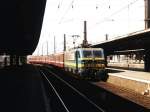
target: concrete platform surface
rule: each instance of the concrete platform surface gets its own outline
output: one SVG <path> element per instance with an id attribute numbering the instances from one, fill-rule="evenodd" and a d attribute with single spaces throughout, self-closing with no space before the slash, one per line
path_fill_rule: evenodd
<path id="1" fill-rule="evenodd" d="M 107 68 L 108 73 L 109 77 L 107 81 L 108 82 L 118 86 L 123 87 L 134 90 L 135 91 L 144 95 L 149 96 L 150 96 L 150 73 L 146 72 L 139 71 L 135 71 L 120 69 L 111 68 Z"/>

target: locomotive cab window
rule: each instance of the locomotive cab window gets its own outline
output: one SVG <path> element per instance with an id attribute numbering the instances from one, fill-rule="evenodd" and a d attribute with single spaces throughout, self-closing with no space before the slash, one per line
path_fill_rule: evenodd
<path id="1" fill-rule="evenodd" d="M 84 50 L 83 53 L 83 57 L 88 58 L 93 57 L 92 54 L 92 52 L 87 50 Z"/>
<path id="2" fill-rule="evenodd" d="M 83 57 L 86 58 L 93 58 L 94 57 L 103 58 L 104 56 L 103 52 L 100 50 L 84 50 L 83 53 Z"/>
<path id="3" fill-rule="evenodd" d="M 94 58 L 95 57 L 99 57 L 103 58 L 104 56 L 102 52 L 98 50 L 97 50 L 93 51 Z"/>

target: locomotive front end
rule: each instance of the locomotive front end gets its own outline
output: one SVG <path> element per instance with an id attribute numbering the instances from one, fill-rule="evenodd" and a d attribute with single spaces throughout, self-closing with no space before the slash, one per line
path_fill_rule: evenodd
<path id="1" fill-rule="evenodd" d="M 106 75 L 105 66 L 105 62 L 103 49 L 99 48 L 85 48 L 87 49 L 83 49 L 81 52 L 80 50 L 81 54 L 81 59 L 80 57 L 81 66 L 79 70 L 78 71 L 81 76 L 84 77 L 92 78 L 93 80 L 93 78 L 97 79 L 101 79 Z"/>

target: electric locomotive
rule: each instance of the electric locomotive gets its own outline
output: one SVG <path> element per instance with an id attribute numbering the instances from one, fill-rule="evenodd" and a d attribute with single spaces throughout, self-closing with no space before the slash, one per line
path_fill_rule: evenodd
<path id="1" fill-rule="evenodd" d="M 79 49 L 74 49 L 64 52 L 64 67 L 66 71 L 70 71 L 74 73 L 79 75 L 84 78 L 86 77 L 93 78 L 101 78 L 105 77 L 106 73 L 105 68 L 105 63 L 104 52 L 102 48 L 77 48 Z"/>

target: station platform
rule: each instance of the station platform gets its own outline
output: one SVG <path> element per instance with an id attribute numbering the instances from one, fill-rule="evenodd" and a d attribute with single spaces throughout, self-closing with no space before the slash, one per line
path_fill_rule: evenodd
<path id="1" fill-rule="evenodd" d="M 108 63 L 108 67 L 114 68 L 118 68 L 123 69 L 131 70 L 144 71 L 144 62 L 139 63 L 135 63 L 131 62 L 132 63 L 128 62 L 124 61 L 125 62 L 114 62 Z"/>
<path id="2" fill-rule="evenodd" d="M 136 92 L 146 96 L 150 97 L 150 73 L 146 72 L 138 71 L 127 70 L 121 69 L 111 68 L 107 68 L 108 73 L 109 77 L 108 76 L 107 82 L 114 84 L 114 85 L 122 87 L 133 90 Z"/>
<path id="3" fill-rule="evenodd" d="M 47 112 L 46 107 L 46 102 L 44 92 L 44 88 L 41 75 L 35 67 L 31 65 L 25 65 L 21 66 L 16 66 L 6 67 L 2 69 L 0 69 L 0 89 L 1 87 L 0 94 L 0 111 L 7 112 Z M 50 110 L 48 111 L 50 112 Z"/>

